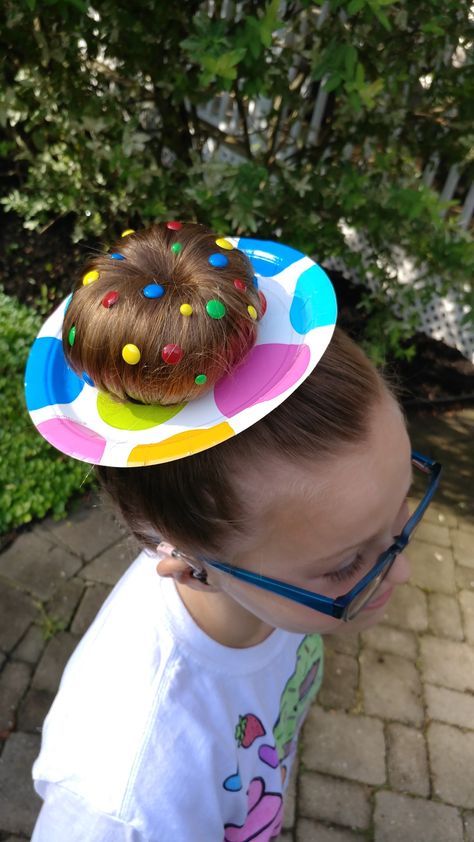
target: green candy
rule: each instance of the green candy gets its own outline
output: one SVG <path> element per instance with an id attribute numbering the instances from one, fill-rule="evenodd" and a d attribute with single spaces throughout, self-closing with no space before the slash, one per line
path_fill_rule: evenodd
<path id="1" fill-rule="evenodd" d="M 211 318 L 218 319 L 222 318 L 226 314 L 226 310 L 225 305 L 221 302 L 217 300 L 210 300 L 206 305 L 206 310 L 208 314 Z"/>
<path id="2" fill-rule="evenodd" d="M 176 254 L 180 253 L 182 249 L 182 244 L 178 242 L 175 242 L 171 247 L 171 251 Z"/>
<path id="3" fill-rule="evenodd" d="M 207 381 L 207 376 L 204 374 L 199 374 L 201 375 L 197 375 L 194 382 L 198 385 L 202 385 L 206 383 Z"/>
<path id="4" fill-rule="evenodd" d="M 73 346 L 75 339 L 76 333 L 76 329 L 75 325 L 73 325 L 70 330 L 68 336 L 68 340 L 71 347 Z"/>

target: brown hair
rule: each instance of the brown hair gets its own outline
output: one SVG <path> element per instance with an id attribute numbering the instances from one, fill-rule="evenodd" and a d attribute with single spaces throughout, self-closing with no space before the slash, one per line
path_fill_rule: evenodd
<path id="1" fill-rule="evenodd" d="M 98 467 L 97 472 L 101 483 L 119 507 L 129 527 L 142 545 L 154 550 L 159 539 L 169 539 L 184 551 L 226 559 L 226 549 L 241 536 L 251 534 L 256 523 L 252 506 L 245 498 L 245 471 L 251 469 L 256 484 L 260 481 L 262 500 L 273 491 L 265 481 L 265 467 L 270 459 L 298 463 L 303 467 L 316 462 L 325 470 L 330 470 L 330 457 L 337 458 L 343 448 L 367 440 L 373 408 L 386 392 L 393 393 L 393 387 L 375 368 L 361 349 L 341 330 L 336 328 L 329 346 L 314 370 L 289 397 L 275 409 L 245 431 L 221 444 L 186 458 L 155 466 L 135 468 Z"/>
<path id="2" fill-rule="evenodd" d="M 109 393 L 118 400 L 133 400 L 148 404 L 177 404 L 202 395 L 245 356 L 256 341 L 257 331 L 256 321 L 262 314 L 262 300 L 254 283 L 251 263 L 243 252 L 225 246 L 230 244 L 205 227 L 194 223 L 161 223 L 121 238 L 111 249 L 111 254 L 98 255 L 89 262 L 75 288 L 63 325 L 63 349 L 70 366 L 82 377 L 90 378 L 99 390 Z M 163 357 L 171 349 L 183 354 L 177 365 Z M 212 254 L 221 256 L 228 265 L 216 268 L 208 262 Z M 125 346 L 130 346 L 136 359 L 127 362 L 121 354 Z M 191 305 L 192 315 L 183 314 L 180 308 L 184 304 Z M 152 292 L 162 293 L 161 297 L 149 298 L 145 291 L 149 286 Z"/>

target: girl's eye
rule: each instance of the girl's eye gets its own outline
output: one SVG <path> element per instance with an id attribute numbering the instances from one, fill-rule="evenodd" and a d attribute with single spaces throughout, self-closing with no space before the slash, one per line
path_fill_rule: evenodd
<path id="1" fill-rule="evenodd" d="M 365 566 L 365 560 L 361 554 L 357 554 L 354 560 L 344 568 L 325 574 L 325 578 L 326 578 L 332 581 L 340 582 L 351 578 Z"/>

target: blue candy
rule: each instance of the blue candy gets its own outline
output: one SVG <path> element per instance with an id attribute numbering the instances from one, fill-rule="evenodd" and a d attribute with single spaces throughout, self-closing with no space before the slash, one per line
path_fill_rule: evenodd
<path id="1" fill-rule="evenodd" d="M 224 254 L 218 253 L 213 253 L 208 259 L 209 264 L 216 268 L 222 268 L 228 265 L 228 258 Z"/>
<path id="2" fill-rule="evenodd" d="M 120 260 L 124 260 L 126 259 L 122 254 L 115 252 L 113 253 L 111 253 L 110 256 L 113 259 Z"/>
<path id="3" fill-rule="evenodd" d="M 150 284 L 143 288 L 143 293 L 146 298 L 153 299 L 160 298 L 164 295 L 165 291 L 164 287 L 158 284 Z"/>

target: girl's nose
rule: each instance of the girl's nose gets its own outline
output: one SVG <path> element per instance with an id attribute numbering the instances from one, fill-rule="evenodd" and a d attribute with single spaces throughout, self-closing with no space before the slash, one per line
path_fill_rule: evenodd
<path id="1" fill-rule="evenodd" d="M 404 552 L 397 556 L 387 576 L 385 581 L 393 585 L 398 585 L 403 584 L 408 581 L 411 572 L 409 559 Z"/>

